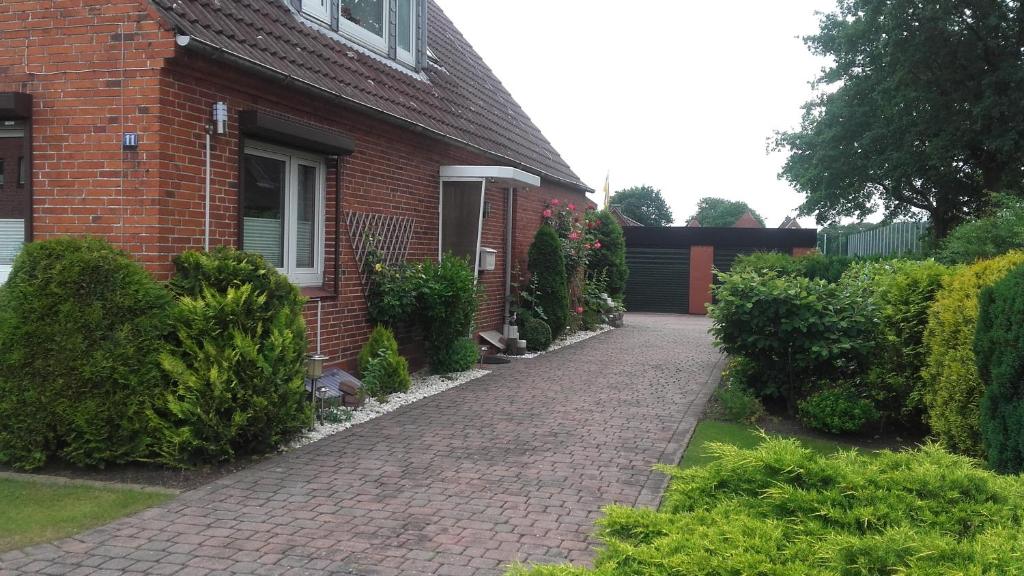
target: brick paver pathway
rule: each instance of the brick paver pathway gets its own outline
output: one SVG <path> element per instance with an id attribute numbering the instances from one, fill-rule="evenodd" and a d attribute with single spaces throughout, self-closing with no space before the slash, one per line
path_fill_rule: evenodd
<path id="1" fill-rule="evenodd" d="M 631 314 L 626 327 L 537 358 L 497 367 L 493 374 L 219 480 L 158 507 L 66 540 L 0 555 L 0 574 L 67 574 L 77 576 L 127 574 L 223 575 L 416 574 L 467 575 L 501 574 L 510 562 L 589 562 L 595 542 L 589 537 L 601 507 L 612 502 L 656 507 L 666 479 L 650 469 L 656 462 L 676 463 L 710 393 L 720 357 L 711 344 L 704 318 Z"/>

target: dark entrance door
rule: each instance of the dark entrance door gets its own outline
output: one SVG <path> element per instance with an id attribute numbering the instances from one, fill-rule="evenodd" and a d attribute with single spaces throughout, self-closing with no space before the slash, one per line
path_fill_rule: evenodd
<path id="1" fill-rule="evenodd" d="M 28 223 L 31 211 L 30 166 L 26 153 L 25 121 L 8 121 L 0 121 L 0 282 L 5 281 L 11 265 L 26 239 Z"/>
<path id="2" fill-rule="evenodd" d="M 687 314 L 689 305 L 689 269 L 690 251 L 688 247 L 679 249 L 656 248 L 632 248 L 627 250 L 626 258 L 629 271 L 625 303 L 627 310 L 639 312 L 658 312 Z"/>

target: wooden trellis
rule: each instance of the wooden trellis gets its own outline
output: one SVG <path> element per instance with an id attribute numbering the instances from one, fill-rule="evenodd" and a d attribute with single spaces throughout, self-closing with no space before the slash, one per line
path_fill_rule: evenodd
<path id="1" fill-rule="evenodd" d="M 368 254 L 372 248 L 380 255 L 382 264 L 390 266 L 405 262 L 415 227 L 415 220 L 409 217 L 348 211 L 345 216 L 350 238 L 356 259 L 359 264 L 364 290 L 369 290 L 369 280 L 365 262 Z"/>

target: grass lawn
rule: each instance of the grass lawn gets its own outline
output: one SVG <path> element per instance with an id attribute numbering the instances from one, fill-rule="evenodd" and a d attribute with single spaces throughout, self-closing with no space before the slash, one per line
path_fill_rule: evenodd
<path id="1" fill-rule="evenodd" d="M 0 479 L 0 552 L 11 550 L 72 535 L 166 501 L 174 496 L 165 493 L 122 489 L 61 485 L 30 481 Z"/>
<path id="2" fill-rule="evenodd" d="M 707 454 L 704 448 L 705 444 L 711 442 L 730 444 L 742 448 L 752 448 L 760 444 L 762 438 L 757 428 L 743 424 L 711 420 L 703 420 L 697 426 L 691 440 L 680 464 L 681 468 L 686 468 L 704 465 L 712 461 L 713 457 Z M 817 438 L 797 437 L 798 440 L 808 448 L 823 454 L 830 454 L 842 449 L 847 449 L 852 446 L 841 443 Z"/>

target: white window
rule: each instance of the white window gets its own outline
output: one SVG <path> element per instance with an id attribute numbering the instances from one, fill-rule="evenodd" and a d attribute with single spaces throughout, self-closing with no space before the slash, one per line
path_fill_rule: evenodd
<path id="1" fill-rule="evenodd" d="M 340 0 L 340 26 L 342 31 L 364 44 L 382 51 L 387 51 L 389 31 L 388 26 L 388 0 Z"/>
<path id="2" fill-rule="evenodd" d="M 319 286 L 323 284 L 325 193 L 325 166 L 323 158 L 263 144 L 253 144 L 246 146 L 243 163 L 243 192 L 242 196 L 243 234 L 242 248 L 262 255 L 293 282 L 301 286 Z"/>
<path id="3" fill-rule="evenodd" d="M 326 22 L 330 23 L 330 4 L 331 0 L 302 0 L 302 6 L 303 12 L 320 20 Z"/>
<path id="4" fill-rule="evenodd" d="M 417 20 L 416 13 L 416 0 L 397 0 L 396 41 L 397 56 L 400 61 L 415 66 L 416 62 L 416 24 Z"/>

